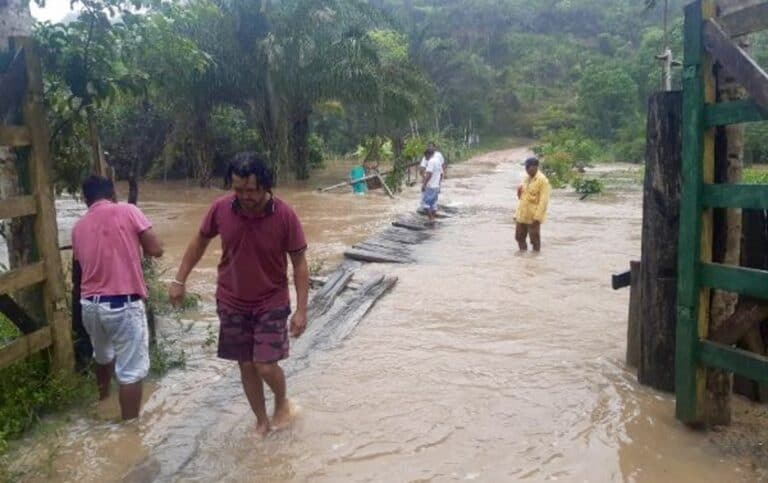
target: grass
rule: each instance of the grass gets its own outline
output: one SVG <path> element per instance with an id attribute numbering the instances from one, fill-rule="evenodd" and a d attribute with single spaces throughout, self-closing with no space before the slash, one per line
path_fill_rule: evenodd
<path id="1" fill-rule="evenodd" d="M 743 169 L 743 183 L 748 184 L 768 184 L 768 170 L 764 167 L 752 167 Z"/>

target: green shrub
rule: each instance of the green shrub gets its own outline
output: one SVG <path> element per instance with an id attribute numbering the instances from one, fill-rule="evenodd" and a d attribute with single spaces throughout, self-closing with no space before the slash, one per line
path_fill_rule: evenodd
<path id="1" fill-rule="evenodd" d="M 313 133 L 308 137 L 308 145 L 309 151 L 308 156 L 309 164 L 312 169 L 323 169 L 324 164 L 326 149 L 324 141 L 321 137 Z"/>
<path id="2" fill-rule="evenodd" d="M 743 170 L 743 183 L 748 184 L 768 184 L 768 169 L 760 169 L 748 168 Z"/>
<path id="3" fill-rule="evenodd" d="M 37 422 L 44 415 L 53 411 L 58 411 L 96 399 L 96 387 L 90 377 L 74 373 L 52 373 L 47 359 L 41 354 L 19 362 L 0 371 L 0 454 L 7 445 L 8 440 L 19 436 Z"/>
<path id="4" fill-rule="evenodd" d="M 567 185 L 573 176 L 574 163 L 572 155 L 563 151 L 558 151 L 550 154 L 543 159 L 541 166 L 541 170 L 549 180 L 550 183 L 553 188 L 561 188 Z"/>
<path id="5" fill-rule="evenodd" d="M 603 184 L 600 180 L 592 178 L 588 178 L 580 176 L 572 180 L 572 185 L 576 192 L 583 195 L 587 195 L 596 194 L 602 193 L 604 188 Z"/>

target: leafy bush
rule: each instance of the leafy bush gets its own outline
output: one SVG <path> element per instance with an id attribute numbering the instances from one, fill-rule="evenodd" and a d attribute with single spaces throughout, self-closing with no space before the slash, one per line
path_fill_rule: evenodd
<path id="1" fill-rule="evenodd" d="M 748 168 L 743 171 L 743 183 L 748 184 L 768 184 L 768 169 L 760 169 Z"/>
<path id="2" fill-rule="evenodd" d="M 324 162 L 326 150 L 324 140 L 319 136 L 313 133 L 308 137 L 308 144 L 309 152 L 308 154 L 310 169 L 320 169 L 324 167 Z"/>
<path id="3" fill-rule="evenodd" d="M 7 445 L 8 440 L 19 436 L 47 413 L 62 410 L 95 399 L 97 389 L 88 376 L 72 373 L 52 373 L 47 359 L 40 354 L 17 363 L 0 371 L 0 454 Z"/>
<path id="4" fill-rule="evenodd" d="M 556 188 L 561 188 L 567 185 L 573 177 L 573 171 L 583 169 L 600 156 L 600 148 L 595 142 L 574 130 L 558 130 L 544 137 L 539 145 L 533 147 L 533 151 L 541 158 L 542 164 L 541 169 L 549 179 L 552 186 Z"/>
<path id="5" fill-rule="evenodd" d="M 592 178 L 588 178 L 579 176 L 572 181 L 572 185 L 576 192 L 580 194 L 585 195 L 597 194 L 602 193 L 604 188 L 603 184 L 600 180 Z"/>

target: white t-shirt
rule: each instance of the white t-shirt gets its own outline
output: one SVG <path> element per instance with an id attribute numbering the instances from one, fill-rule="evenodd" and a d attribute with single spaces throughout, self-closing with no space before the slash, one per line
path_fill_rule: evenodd
<path id="1" fill-rule="evenodd" d="M 435 151 L 431 159 L 437 159 L 441 162 L 441 166 L 445 163 L 443 155 L 438 151 Z M 421 161 L 420 166 L 422 169 L 426 169 L 428 162 L 428 161 L 424 156 Z"/>
<path id="2" fill-rule="evenodd" d="M 442 156 L 438 157 L 436 152 L 427 162 L 425 169 L 427 173 L 431 173 L 431 176 L 426 186 L 428 188 L 439 188 L 441 181 L 443 173 L 443 160 Z"/>

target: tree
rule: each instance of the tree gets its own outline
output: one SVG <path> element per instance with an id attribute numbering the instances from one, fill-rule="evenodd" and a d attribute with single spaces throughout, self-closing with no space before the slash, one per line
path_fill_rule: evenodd
<path id="1" fill-rule="evenodd" d="M 585 132 L 600 139 L 613 140 L 624 120 L 636 112 L 638 103 L 637 84 L 622 68 L 610 66 L 589 66 L 584 72 L 578 85 L 578 109 L 581 116 Z"/>

